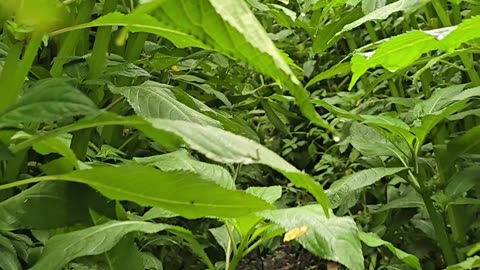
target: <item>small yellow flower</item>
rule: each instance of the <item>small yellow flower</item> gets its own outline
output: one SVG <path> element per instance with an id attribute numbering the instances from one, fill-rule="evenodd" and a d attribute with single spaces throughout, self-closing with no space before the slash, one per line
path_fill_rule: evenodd
<path id="1" fill-rule="evenodd" d="M 171 70 L 177 72 L 181 70 L 175 65 L 174 64 L 171 68 Z"/>
<path id="2" fill-rule="evenodd" d="M 284 236 L 283 242 L 288 242 L 297 239 L 305 234 L 308 230 L 308 226 L 306 225 L 303 226 L 299 228 L 295 228 L 287 232 Z"/>

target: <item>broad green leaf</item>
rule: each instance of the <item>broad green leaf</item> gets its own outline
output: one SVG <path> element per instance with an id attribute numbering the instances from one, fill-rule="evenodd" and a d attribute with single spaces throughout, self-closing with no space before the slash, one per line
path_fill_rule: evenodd
<path id="1" fill-rule="evenodd" d="M 263 211 L 256 214 L 277 224 L 287 231 L 305 226 L 307 226 L 307 230 L 305 234 L 296 239 L 302 246 L 312 253 L 324 259 L 338 262 L 344 265 L 349 269 L 356 270 L 364 269 L 364 263 L 358 231 L 354 221 L 349 217 L 336 217 L 331 213 L 328 219 L 321 207 L 317 205 L 306 206 L 286 209 L 273 210 Z"/>
<path id="2" fill-rule="evenodd" d="M 356 191 L 362 189 L 371 185 L 382 179 L 383 177 L 391 175 L 399 172 L 407 168 L 371 168 L 354 173 L 339 180 L 334 182 L 326 192 L 326 193 L 329 198 L 333 209 L 339 206 Z"/>
<path id="3" fill-rule="evenodd" d="M 422 269 L 418 258 L 410 254 L 398 249 L 389 242 L 382 240 L 378 235 L 374 233 L 370 233 L 360 232 L 359 235 L 361 241 L 370 247 L 378 247 L 383 246 L 390 250 L 391 252 L 403 262 L 415 269 L 420 270 Z"/>
<path id="4" fill-rule="evenodd" d="M 272 204 L 279 199 L 282 195 L 282 187 L 280 186 L 270 186 L 268 187 L 251 187 L 247 188 L 246 192 L 264 200 L 269 203 Z"/>
<path id="5" fill-rule="evenodd" d="M 477 126 L 467 131 L 463 134 L 461 136 L 457 137 L 452 140 L 447 144 L 447 148 L 449 155 L 453 160 L 463 154 L 468 153 L 473 150 L 477 150 L 480 149 L 480 126 Z"/>
<path id="6" fill-rule="evenodd" d="M 369 13 L 365 16 L 347 25 L 345 25 L 341 31 L 336 34 L 339 35 L 347 31 L 349 31 L 369 21 L 376 20 L 384 20 L 393 13 L 403 11 L 401 12 L 410 13 L 427 3 L 431 0 L 399 0 L 388 5 L 384 6 Z M 376 2 L 378 0 L 368 0 L 372 2 Z"/>
<path id="7" fill-rule="evenodd" d="M 362 0 L 362 12 L 363 10 L 364 14 L 368 14 L 375 11 L 376 10 L 385 6 L 386 2 L 385 0 Z"/>
<path id="8" fill-rule="evenodd" d="M 78 161 L 75 155 L 68 145 L 61 140 L 57 138 L 53 137 L 54 138 L 48 138 L 45 140 L 40 141 L 33 144 L 33 149 L 38 153 L 42 155 L 47 155 L 52 153 L 56 153 L 62 155 L 70 164 L 72 170 L 74 168 L 79 169 Z M 30 138 L 32 135 L 24 134 L 18 135 L 18 134 L 13 137 L 15 139 L 26 138 Z"/>
<path id="9" fill-rule="evenodd" d="M 290 180 L 295 186 L 305 189 L 312 194 L 323 207 L 327 210 L 329 203 L 321 185 L 314 181 L 309 175 L 302 172 L 270 150 L 263 146 L 247 138 L 210 126 L 204 126 L 188 122 L 176 120 L 158 119 L 152 119 L 148 122 L 138 117 L 122 117 L 109 113 L 103 113 L 94 117 L 88 117 L 70 126 L 43 136 L 41 135 L 31 139 L 40 140 L 49 136 L 78 130 L 88 128 L 107 125 L 123 125 L 133 127 L 141 131 L 156 142 L 167 148 L 176 148 L 183 144 L 187 144 L 191 148 L 218 162 L 227 163 L 256 164 L 261 164 L 266 165 L 278 171 Z M 21 149 L 19 146 L 11 148 L 12 152 L 16 152 L 31 145 L 34 141 L 30 141 L 23 144 Z"/>
<path id="10" fill-rule="evenodd" d="M 59 120 L 68 117 L 93 114 L 98 112 L 97 108 L 91 100 L 70 84 L 63 79 L 48 79 L 34 84 L 25 95 L 20 98 L 16 103 L 0 114 L 0 127 L 9 126 L 15 126 L 20 123 L 37 122 L 46 122 Z"/>
<path id="11" fill-rule="evenodd" d="M 110 90 L 114 93 L 124 95 L 129 103 L 138 115 L 149 118 L 164 118 L 174 120 L 181 120 L 188 121 L 204 125 L 210 125 L 219 127 L 222 125 L 217 121 L 192 109 L 184 104 L 178 101 L 170 90 L 170 86 L 151 81 L 148 81 L 139 86 L 111 87 Z"/>
<path id="12" fill-rule="evenodd" d="M 366 156 L 388 156 L 395 157 L 399 159 L 404 161 L 404 164 L 408 159 L 408 154 L 404 151 L 408 149 L 402 149 L 397 146 L 390 141 L 373 128 L 360 124 L 354 122 L 350 129 L 350 142 L 354 148 Z M 370 143 L 375 141 L 375 144 Z"/>
<path id="13" fill-rule="evenodd" d="M 102 225 L 94 226 L 84 229 L 54 236 L 47 241 L 45 248 L 39 260 L 30 270 L 41 270 L 45 269 L 54 270 L 61 269 L 69 262 L 77 258 L 85 256 L 101 254 L 111 249 L 126 235 L 132 232 L 155 233 L 165 230 L 174 231 L 183 229 L 171 225 L 163 224 L 157 224 L 140 221 L 111 221 Z"/>
<path id="14" fill-rule="evenodd" d="M 454 85 L 444 88 L 435 90 L 430 98 L 415 105 L 412 112 L 416 117 L 422 117 L 426 115 L 431 115 L 435 114 L 442 109 L 447 105 L 452 103 L 454 100 L 453 98 L 458 95 L 462 92 L 466 85 L 462 84 L 463 85 Z"/>
<path id="15" fill-rule="evenodd" d="M 399 119 L 387 116 L 377 115 L 360 115 L 364 119 L 363 123 L 373 127 L 377 127 L 382 128 L 388 131 L 393 134 L 397 135 L 403 138 L 407 143 L 410 148 L 412 148 L 415 139 L 415 135 L 410 132 L 410 127 L 406 123 Z"/>
<path id="16" fill-rule="evenodd" d="M 449 52 L 457 48 L 464 43 L 475 39 L 480 38 L 480 31 L 477 30 L 480 26 L 480 17 L 479 16 L 465 20 L 459 25 L 427 31 L 416 30 L 385 40 L 376 50 L 363 53 L 357 53 L 351 59 L 353 76 L 349 88 L 351 89 L 359 78 L 363 74 L 369 69 L 380 65 L 392 72 L 402 69 L 411 65 L 423 54 L 435 50 L 440 50 Z M 376 12 L 371 12 L 368 16 Z M 406 0 L 408 3 L 413 1 Z M 398 3 L 403 1 L 399 1 L 392 4 Z"/>
<path id="17" fill-rule="evenodd" d="M 38 178 L 39 181 L 58 180 L 70 181 L 87 184 L 101 193 L 108 198 L 114 200 L 125 200 L 134 202 L 142 206 L 156 206 L 173 212 L 190 219 L 210 216 L 215 217 L 237 217 L 265 209 L 271 209 L 272 206 L 257 198 L 241 191 L 234 191 L 225 189 L 214 183 L 204 180 L 196 174 L 188 172 L 163 172 L 153 168 L 134 165 L 130 166 L 112 167 L 99 167 L 88 170 L 75 171 L 67 174 Z M 30 181 L 35 181 L 33 177 Z"/>
<path id="18" fill-rule="evenodd" d="M 349 63 L 339 63 L 331 68 L 317 75 L 308 82 L 305 87 L 307 87 L 311 86 L 316 83 L 326 79 L 329 79 L 335 77 L 343 77 L 349 74 L 351 70 L 351 64 Z"/>
<path id="19" fill-rule="evenodd" d="M 72 225 L 79 222 L 91 220 L 87 209 L 91 208 L 100 211 L 108 211 L 106 203 L 102 197 L 96 192 L 85 186 L 72 183 L 67 183 L 58 182 L 54 183 L 39 183 L 12 197 L 0 203 L 0 230 L 39 229 L 50 229 Z"/>
<path id="20" fill-rule="evenodd" d="M 465 261 L 464 261 L 460 263 L 453 265 L 447 267 L 447 270 L 461 270 L 478 269 L 480 266 L 480 256 L 475 256 L 467 258 Z"/>
<path id="21" fill-rule="evenodd" d="M 227 189 L 234 190 L 235 188 L 235 183 L 229 172 L 224 168 L 220 166 L 199 161 L 191 157 L 186 150 L 178 150 L 178 151 L 162 155 L 153 156 L 141 158 L 134 158 L 133 160 L 138 163 L 144 165 L 152 165 L 163 171 L 185 171 L 192 172 L 200 176 L 205 180 L 212 181 Z"/>

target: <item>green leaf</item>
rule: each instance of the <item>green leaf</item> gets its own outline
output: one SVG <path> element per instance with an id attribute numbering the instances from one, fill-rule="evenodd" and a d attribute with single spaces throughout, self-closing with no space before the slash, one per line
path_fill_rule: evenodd
<path id="1" fill-rule="evenodd" d="M 362 12 L 360 8 L 356 8 L 351 11 L 346 13 L 341 16 L 336 16 L 327 24 L 323 26 L 319 26 L 313 34 L 312 37 L 313 44 L 312 49 L 314 53 L 319 54 L 323 53 L 327 49 L 331 47 L 337 43 L 341 36 L 335 34 L 339 33 L 344 26 L 362 17 Z"/>
<path id="2" fill-rule="evenodd" d="M 143 265 L 143 259 L 136 245 L 132 236 L 126 235 L 111 249 L 107 252 L 104 255 L 108 263 L 109 269 L 114 270 L 144 270 Z"/>
<path id="3" fill-rule="evenodd" d="M 3 246 L 0 246 L 0 269 L 5 270 L 22 270 L 22 267 L 18 259 L 17 260 L 17 255 Z"/>
<path id="4" fill-rule="evenodd" d="M 344 265 L 349 269 L 356 270 L 364 269 L 364 262 L 357 228 L 354 221 L 349 217 L 336 217 L 331 213 L 329 218 L 327 218 L 321 207 L 316 205 L 307 206 L 285 209 L 263 211 L 256 214 L 279 225 L 287 231 L 305 226 L 308 226 L 306 233 L 296 240 L 305 248 L 312 253 L 324 259 L 338 262 Z"/>
<path id="5" fill-rule="evenodd" d="M 198 151 L 207 157 L 218 162 L 227 163 L 258 164 L 266 165 L 276 170 L 281 173 L 291 181 L 295 186 L 305 189 L 311 193 L 323 207 L 328 208 L 328 201 L 322 187 L 307 174 L 301 172 L 289 163 L 267 148 L 249 139 L 209 126 L 203 126 L 182 121 L 174 121 L 159 119 L 154 119 L 150 121 L 154 127 L 174 134 L 180 138 L 191 148 Z"/>
<path id="6" fill-rule="evenodd" d="M 79 257 L 102 254 L 113 248 L 125 235 L 132 232 L 155 233 L 165 230 L 175 230 L 175 226 L 164 224 L 157 224 L 139 221 L 111 221 L 102 225 L 94 226 L 84 229 L 54 236 L 48 240 L 39 260 L 30 270 L 41 270 L 45 269 L 54 270 L 61 269 L 69 262 Z"/>
<path id="7" fill-rule="evenodd" d="M 407 168 L 372 168 L 357 172 L 345 177 L 340 180 L 334 182 L 326 192 L 326 193 L 330 200 L 332 209 L 333 209 L 339 206 L 356 191 L 362 189 L 371 185 L 382 179 L 383 177 L 394 174 L 406 169 Z"/>
<path id="8" fill-rule="evenodd" d="M 181 31 L 178 31 L 153 17 L 147 14 L 135 12 L 127 15 L 118 12 L 115 12 L 102 16 L 95 20 L 87 23 L 66 28 L 50 33 L 50 36 L 53 36 L 75 30 L 94 27 L 107 26 L 126 26 L 129 31 L 134 33 L 137 32 L 145 32 L 164 37 L 170 40 L 176 47 L 180 48 L 191 47 L 189 46 L 209 49 L 200 40 L 189 34 Z"/>
<path id="9" fill-rule="evenodd" d="M 417 208 L 424 207 L 424 203 L 422 198 L 416 191 L 412 190 L 405 194 L 404 194 L 400 197 L 392 200 L 383 205 L 382 205 L 377 209 L 372 212 L 380 212 L 394 209 L 413 208 Z"/>
<path id="10" fill-rule="evenodd" d="M 463 85 L 454 85 L 444 88 L 435 90 L 430 98 L 415 105 L 412 112 L 416 117 L 422 117 L 428 115 L 432 115 L 436 114 L 440 111 L 445 107 L 455 101 L 454 97 L 458 95 L 462 92 L 466 85 L 462 84 Z"/>
<path id="11" fill-rule="evenodd" d="M 480 17 L 476 17 L 465 20 L 457 26 L 454 26 L 427 31 L 415 30 L 392 38 L 387 39 L 374 51 L 363 53 L 356 53 L 351 59 L 353 76 L 349 88 L 353 88 L 357 80 L 369 69 L 380 65 L 392 72 L 402 69 L 411 65 L 423 54 L 435 50 L 440 50 L 449 52 L 457 48 L 462 44 L 475 39 L 480 38 L 480 31 L 477 30 L 480 26 Z M 369 16 L 382 9 L 380 9 L 365 16 Z M 402 2 L 398 1 L 390 5 Z M 408 0 L 404 1 L 414 3 Z"/>
<path id="12" fill-rule="evenodd" d="M 337 36 L 343 33 L 351 30 L 369 21 L 376 20 L 384 20 L 393 13 L 401 11 L 406 13 L 410 13 L 427 3 L 431 0 L 399 0 L 388 5 L 384 6 L 369 13 L 365 16 L 345 26 L 341 31 L 336 34 Z M 371 3 L 376 2 L 376 0 L 370 0 Z M 362 7 L 363 9 L 363 2 Z"/>
<path id="13" fill-rule="evenodd" d="M 192 109 L 186 105 L 178 101 L 170 90 L 170 86 L 151 81 L 148 81 L 138 86 L 114 87 L 109 88 L 113 93 L 120 94 L 126 97 L 129 103 L 138 115 L 149 118 L 164 118 L 174 120 L 181 120 L 188 121 L 204 125 L 210 125 L 219 127 L 222 125 L 217 121 Z"/>
<path id="14" fill-rule="evenodd" d="M 287 126 L 286 125 L 271 107 L 268 100 L 266 101 L 262 100 L 261 103 L 266 115 L 270 121 L 275 127 L 279 131 L 287 135 L 291 136 L 290 132 Z"/>
<path id="15" fill-rule="evenodd" d="M 235 190 L 235 183 L 229 172 L 224 168 L 220 166 L 199 161 L 191 157 L 186 150 L 178 150 L 178 151 L 162 155 L 159 155 L 142 158 L 133 158 L 134 161 L 140 164 L 154 166 L 163 171 L 186 171 L 194 173 L 206 180 L 214 182 L 226 189 Z"/>
<path id="16" fill-rule="evenodd" d="M 350 73 L 351 69 L 351 64 L 347 62 L 348 63 L 340 63 L 321 73 L 317 75 L 308 82 L 306 86 L 307 88 L 312 85 L 323 80 L 328 79 L 335 77 L 344 77 L 348 75 Z"/>
<path id="17" fill-rule="evenodd" d="M 480 167 L 476 166 L 472 166 L 461 170 L 455 174 L 448 180 L 448 184 L 445 188 L 445 194 L 448 198 L 453 199 L 457 197 L 461 196 L 475 186 L 479 184 L 480 176 Z"/>
<path id="18" fill-rule="evenodd" d="M 86 186 L 70 183 L 39 183 L 12 197 L 0 203 L 0 230 L 40 229 L 50 229 L 72 225 L 79 222 L 90 220 L 88 209 L 91 208 L 100 211 L 107 211 L 106 204 L 101 196 L 96 192 Z"/>
<path id="19" fill-rule="evenodd" d="M 422 145 L 430 132 L 437 124 L 444 120 L 450 115 L 466 107 L 466 100 L 463 101 L 460 101 L 452 104 L 441 110 L 436 112 L 432 115 L 427 115 L 422 118 L 421 125 L 416 127 L 411 128 L 411 131 L 416 135 L 417 139 L 417 144 Z"/>
<path id="20" fill-rule="evenodd" d="M 93 114 L 98 112 L 94 103 L 82 93 L 63 79 L 48 79 L 35 83 L 28 92 L 23 96 L 12 106 L 0 114 L 0 127 L 11 126 L 16 126 L 20 123 L 56 121 L 68 117 Z"/>
<path id="21" fill-rule="evenodd" d="M 144 268 L 146 270 L 163 270 L 163 263 L 155 256 L 151 253 L 146 252 L 142 252 L 141 254 L 142 256 Z"/>
<path id="22" fill-rule="evenodd" d="M 215 217 L 237 217 L 265 209 L 270 209 L 272 206 L 257 198 L 240 191 L 234 191 L 225 189 L 212 182 L 204 180 L 194 173 L 186 172 L 163 172 L 152 168 L 135 165 L 137 166 L 105 167 L 100 167 L 88 170 L 75 171 L 64 175 L 48 176 L 38 180 L 62 180 L 88 184 L 108 198 L 114 200 L 126 200 L 134 202 L 142 206 L 156 206 L 173 212 L 190 219 L 210 216 Z"/>
<path id="23" fill-rule="evenodd" d="M 38 142 L 33 145 L 33 149 L 38 153 L 42 155 L 47 155 L 52 153 L 56 153 L 62 155 L 71 164 L 71 168 L 79 168 L 78 161 L 75 155 L 68 145 L 61 140 L 57 138 L 48 138 Z"/>
<path id="24" fill-rule="evenodd" d="M 279 199 L 282 195 L 282 187 L 280 186 L 270 186 L 268 187 L 251 187 L 247 188 L 246 192 L 255 196 L 271 204 L 272 204 Z"/>
<path id="25" fill-rule="evenodd" d="M 464 261 L 460 263 L 453 265 L 447 267 L 447 270 L 459 270 L 476 269 L 480 267 L 480 256 L 475 256 L 467 258 L 465 261 Z"/>
<path id="26" fill-rule="evenodd" d="M 360 232 L 359 235 L 361 241 L 370 247 L 375 247 L 384 246 L 388 249 L 397 257 L 403 262 L 415 269 L 420 270 L 422 269 L 418 258 L 415 256 L 398 249 L 389 242 L 382 240 L 378 235 L 374 233 L 370 233 Z"/>
<path id="27" fill-rule="evenodd" d="M 404 151 L 407 149 L 402 149 L 397 146 L 390 141 L 373 128 L 360 124 L 354 122 L 350 129 L 350 142 L 354 148 L 366 156 L 389 156 L 398 158 L 406 162 L 408 159 L 408 154 Z M 375 144 L 370 143 L 373 141 Z"/>
<path id="28" fill-rule="evenodd" d="M 138 129 L 156 142 L 167 148 L 176 148 L 184 144 L 213 160 L 224 163 L 259 164 L 266 165 L 278 171 L 290 180 L 295 186 L 305 189 L 312 194 L 325 209 L 328 209 L 328 199 L 325 194 L 322 187 L 307 174 L 303 173 L 273 152 L 265 147 L 249 139 L 214 127 L 201 125 L 183 121 L 162 119 L 152 119 L 148 122 L 138 117 L 122 117 L 109 113 L 104 113 L 93 117 L 88 117 L 68 127 L 50 134 L 69 132 L 77 130 L 99 126 L 110 125 L 123 125 L 133 127 Z M 12 151 L 15 152 L 24 147 L 30 146 L 32 141 L 22 144 L 22 148 L 14 147 Z M 35 141 L 41 138 L 34 137 Z"/>
<path id="29" fill-rule="evenodd" d="M 385 6 L 386 2 L 385 0 L 362 0 L 362 12 L 363 10 L 364 14 L 368 14 L 375 11 L 376 10 Z"/>
<path id="30" fill-rule="evenodd" d="M 464 154 L 471 152 L 472 150 L 476 150 L 480 149 L 480 126 L 477 126 L 470 129 L 460 136 L 455 138 L 448 143 L 447 146 L 449 157 L 453 160 Z"/>

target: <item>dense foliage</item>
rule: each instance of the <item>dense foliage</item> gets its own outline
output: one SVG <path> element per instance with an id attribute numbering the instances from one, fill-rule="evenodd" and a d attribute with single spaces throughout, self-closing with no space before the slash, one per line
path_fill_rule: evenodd
<path id="1" fill-rule="evenodd" d="M 474 269 L 480 266 L 480 187 L 480 56 L 480 2 L 476 0 L 281 0 L 157 0 L 153 1 L 87 0 L 1 0 L 0 4 L 0 270 L 110 269 L 317 269 L 330 268 L 366 269 Z M 309 254 L 315 257 L 293 256 L 289 253 Z M 285 265 L 261 260 L 283 260 Z"/>

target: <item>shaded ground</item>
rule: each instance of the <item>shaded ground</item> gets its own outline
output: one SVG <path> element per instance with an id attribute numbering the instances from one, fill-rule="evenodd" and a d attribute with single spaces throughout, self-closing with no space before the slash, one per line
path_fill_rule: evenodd
<path id="1" fill-rule="evenodd" d="M 339 270 L 343 269 L 338 264 L 325 261 L 318 258 L 302 248 L 293 247 L 289 245 L 282 245 L 272 254 L 268 254 L 262 255 L 257 253 L 253 253 L 242 261 L 238 269 L 241 270 Z"/>

